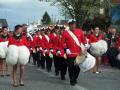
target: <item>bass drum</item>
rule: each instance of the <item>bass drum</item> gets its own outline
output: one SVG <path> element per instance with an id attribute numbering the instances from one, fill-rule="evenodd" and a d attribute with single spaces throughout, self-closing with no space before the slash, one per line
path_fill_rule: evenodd
<path id="1" fill-rule="evenodd" d="M 79 66 L 83 72 L 89 71 L 90 70 L 95 66 L 96 62 L 95 56 L 94 58 L 91 54 L 87 53 L 87 56 L 84 62 L 80 64 L 79 65 Z"/>
<path id="2" fill-rule="evenodd" d="M 24 65 L 28 63 L 30 55 L 29 49 L 25 46 L 19 46 L 18 49 L 18 56 L 19 54 L 18 59 L 18 64 L 20 64 Z"/>

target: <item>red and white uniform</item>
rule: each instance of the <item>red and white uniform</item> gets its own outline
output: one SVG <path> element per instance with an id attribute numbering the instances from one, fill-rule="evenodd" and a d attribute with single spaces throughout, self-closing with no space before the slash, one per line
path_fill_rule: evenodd
<path id="1" fill-rule="evenodd" d="M 66 47 L 66 45 L 63 40 L 62 37 L 63 36 L 59 36 L 60 38 L 59 39 L 58 50 L 60 51 L 60 55 L 59 53 L 58 57 L 64 57 L 65 52 L 64 51 L 64 47 Z"/>
<path id="2" fill-rule="evenodd" d="M 47 50 L 46 54 L 49 54 L 49 49 L 52 48 L 52 44 L 50 42 L 50 35 L 45 35 L 43 36 L 43 40 L 44 48 L 42 49 Z"/>
<path id="3" fill-rule="evenodd" d="M 63 42 L 66 43 L 66 49 L 67 47 L 70 51 L 72 53 L 67 56 L 69 57 L 75 57 L 79 54 L 81 53 L 81 49 L 76 43 L 69 33 L 67 32 L 69 31 L 64 31 L 63 34 Z M 79 43 L 81 43 L 86 44 L 87 42 L 84 36 L 84 34 L 82 30 L 80 29 L 77 29 L 73 30 L 73 32 L 78 39 Z"/>
<path id="4" fill-rule="evenodd" d="M 8 41 L 9 35 L 5 36 L 6 37 L 2 36 L 2 33 L 0 37 L 0 42 L 3 42 Z"/>
<path id="5" fill-rule="evenodd" d="M 59 35 L 55 34 L 56 33 L 51 33 L 50 36 L 50 41 L 51 47 L 53 50 L 52 54 L 55 55 L 56 55 L 56 50 L 58 50 L 59 39 Z"/>
<path id="6" fill-rule="evenodd" d="M 95 42 L 99 42 L 98 41 L 103 39 L 103 35 L 101 34 L 97 36 L 94 35 L 96 34 L 91 34 L 89 37 L 89 42 L 90 44 Z"/>
<path id="7" fill-rule="evenodd" d="M 25 36 L 21 36 L 21 38 L 20 39 L 16 39 L 13 35 L 11 36 L 9 36 L 9 45 L 24 46 L 27 46 L 27 40 Z"/>

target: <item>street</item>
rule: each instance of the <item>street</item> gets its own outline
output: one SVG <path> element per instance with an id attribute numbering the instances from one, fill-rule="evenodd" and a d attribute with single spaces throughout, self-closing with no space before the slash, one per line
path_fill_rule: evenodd
<path id="1" fill-rule="evenodd" d="M 69 79 L 67 74 L 66 79 L 65 81 L 61 81 L 60 78 L 55 76 L 54 73 L 54 68 L 53 68 L 51 73 L 48 73 L 44 70 L 39 69 L 31 64 L 27 64 L 25 68 L 25 86 L 23 87 L 19 87 L 21 86 L 14 88 L 16 87 L 12 87 L 12 79 L 13 78 L 9 77 L 0 78 L 0 90 L 120 90 L 120 86 L 119 84 L 120 80 L 119 75 L 120 77 L 120 71 L 107 66 L 101 66 L 101 69 L 102 73 L 100 74 L 94 74 L 90 72 L 83 73 L 83 72 L 80 73 L 78 83 L 76 86 L 70 86 L 69 83 Z"/>

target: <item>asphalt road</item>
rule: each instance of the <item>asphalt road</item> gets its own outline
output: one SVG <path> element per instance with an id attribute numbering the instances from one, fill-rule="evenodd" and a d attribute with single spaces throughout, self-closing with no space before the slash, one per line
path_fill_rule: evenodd
<path id="1" fill-rule="evenodd" d="M 20 86 L 16 88 L 12 87 L 12 78 L 10 77 L 3 77 L 5 78 L 0 77 L 0 90 L 120 90 L 120 70 L 111 68 L 107 66 L 108 67 L 102 66 L 101 65 L 101 69 L 102 73 L 100 74 L 94 74 L 90 72 L 86 72 L 86 73 L 81 72 L 79 76 L 78 83 L 76 86 L 71 86 L 69 83 L 69 79 L 68 75 L 66 75 L 66 79 L 65 81 L 61 81 L 59 75 L 57 78 L 54 74 L 54 68 L 52 68 L 52 72 L 50 73 L 48 73 L 44 70 L 39 69 L 35 66 L 31 65 L 33 64 L 29 64 L 25 66 L 25 85 L 24 87 L 20 87 Z M 11 67 L 9 67 L 9 72 L 11 72 Z M 19 72 L 18 75 L 19 77 Z"/>

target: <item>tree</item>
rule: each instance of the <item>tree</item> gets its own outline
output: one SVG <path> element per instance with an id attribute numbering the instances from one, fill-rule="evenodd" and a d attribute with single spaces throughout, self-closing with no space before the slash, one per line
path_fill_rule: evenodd
<path id="1" fill-rule="evenodd" d="M 51 23 L 51 19 L 48 13 L 46 12 L 45 12 L 42 19 L 41 20 L 42 24 L 45 25 L 49 25 Z"/>
<path id="2" fill-rule="evenodd" d="M 98 6 L 99 8 L 100 4 L 99 1 L 101 0 L 51 0 L 53 6 L 54 5 L 58 5 L 60 8 L 62 12 L 62 16 L 63 15 L 67 18 L 71 19 L 75 19 L 77 23 L 77 27 L 79 27 L 83 25 L 85 19 L 90 16 L 94 15 L 98 15 L 96 14 L 99 13 Z"/>
<path id="3" fill-rule="evenodd" d="M 78 27 L 82 26 L 86 18 L 89 18 L 89 16 L 96 15 L 99 13 L 98 7 L 100 7 L 100 4 L 98 0 L 56 0 L 52 1 L 55 2 L 52 4 L 56 4 L 60 6 L 62 10 L 64 16 L 65 15 L 66 15 L 72 19 L 75 19 L 77 23 L 77 27 Z"/>

